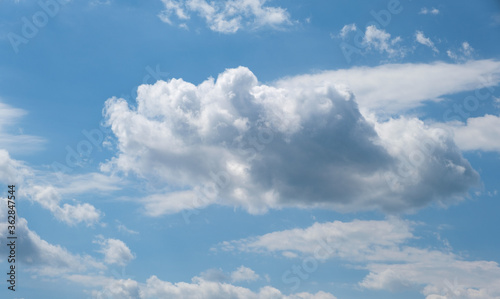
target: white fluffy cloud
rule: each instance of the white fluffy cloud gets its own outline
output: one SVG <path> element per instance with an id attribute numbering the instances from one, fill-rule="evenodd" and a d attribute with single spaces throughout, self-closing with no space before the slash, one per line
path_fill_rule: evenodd
<path id="1" fill-rule="evenodd" d="M 100 189 L 92 189 L 92 181 L 88 179 L 88 185 L 76 186 L 72 181 L 63 181 L 69 185 L 61 187 L 50 185 L 27 184 L 22 190 L 21 194 L 23 194 L 29 199 L 39 204 L 44 208 L 52 212 L 52 213 L 56 219 L 70 225 L 75 225 L 83 223 L 89 226 L 97 224 L 104 214 L 92 205 L 88 203 L 79 203 L 73 204 L 65 203 L 61 203 L 65 197 L 78 193 L 92 190 L 94 192 Z M 80 176 L 76 176 L 74 181 L 83 183 L 83 182 L 87 181 Z M 105 183 L 100 188 L 110 188 Z M 92 174 L 83 176 L 88 178 L 93 176 Z M 105 176 L 97 175 L 97 178 Z M 106 180 L 101 181 L 105 182 Z"/>
<path id="2" fill-rule="evenodd" d="M 72 205 L 68 204 L 65 204 L 61 207 L 57 206 L 55 210 L 51 210 L 56 218 L 68 224 L 73 225 L 80 223 L 86 223 L 87 225 L 91 225 L 99 222 L 99 220 L 102 216 L 102 213 L 92 205 L 87 203 Z"/>
<path id="3" fill-rule="evenodd" d="M 234 33 L 244 28 L 254 29 L 264 27 L 276 28 L 291 23 L 289 16 L 285 9 L 278 7 L 271 7 L 265 5 L 266 0 L 225 0 L 221 1 L 191 0 L 182 1 L 178 0 L 162 0 L 165 6 L 165 10 L 159 15 L 160 19 L 166 23 L 173 24 L 172 17 L 178 18 L 178 21 L 184 22 L 190 19 L 191 13 L 195 13 L 204 19 L 210 29 L 217 32 L 226 33 Z M 186 23 L 181 23 L 181 27 L 186 27 Z"/>
<path id="4" fill-rule="evenodd" d="M 205 280 L 199 277 L 194 277 L 190 283 L 186 282 L 173 283 L 161 280 L 155 276 L 151 276 L 144 284 L 130 279 L 124 279 L 118 280 L 101 277 L 87 277 L 79 275 L 75 275 L 70 278 L 76 282 L 85 283 L 90 286 L 101 286 L 102 290 L 92 292 L 93 297 L 97 299 L 114 298 L 146 299 L 153 298 L 173 298 L 196 299 L 198 298 L 209 299 L 232 298 L 237 299 L 337 299 L 332 294 L 321 291 L 315 294 L 307 293 L 306 292 L 288 295 L 285 295 L 279 290 L 270 286 L 262 287 L 257 293 L 247 288 L 230 284 Z"/>
<path id="5" fill-rule="evenodd" d="M 102 170 L 136 174 L 149 180 L 152 186 L 168 186 L 143 200 L 150 215 L 154 216 L 202 207 L 213 203 L 241 207 L 252 213 L 261 213 L 270 208 L 295 207 L 319 207 L 346 211 L 370 209 L 380 209 L 386 211 L 405 211 L 424 206 L 433 201 L 445 201 L 453 198 L 460 199 L 478 179 L 478 175 L 461 155 L 451 138 L 445 131 L 428 127 L 416 119 L 391 119 L 385 122 L 367 121 L 359 111 L 352 94 L 333 80 L 308 85 L 309 77 L 302 81 L 294 78 L 271 85 L 260 84 L 249 69 L 242 67 L 227 70 L 216 79 L 210 79 L 197 86 L 179 79 L 160 81 L 153 85 L 143 85 L 138 88 L 137 108 L 131 108 L 124 99 L 111 98 L 106 102 L 105 113 L 106 119 L 117 139 L 119 154 L 102 166 Z"/>
<path id="6" fill-rule="evenodd" d="M 371 25 L 366 28 L 364 39 L 364 42 L 368 48 L 372 48 L 382 53 L 386 53 L 392 56 L 404 56 L 404 52 L 400 49 L 395 46 L 401 41 L 401 37 L 391 38 L 391 34 L 387 33 L 384 29 L 378 29 L 375 25 Z"/>
<path id="7" fill-rule="evenodd" d="M 269 233 L 261 236 L 220 243 L 218 248 L 225 251 L 236 251 L 262 253 L 279 253 L 290 258 L 304 258 L 311 257 L 319 261 L 334 259 L 350 263 L 369 272 L 359 284 L 362 288 L 396 291 L 418 288 L 428 298 L 454 298 L 451 296 L 461 294 L 462 298 L 498 298 L 500 291 L 498 284 L 500 277 L 500 267 L 496 262 L 486 261 L 467 261 L 462 257 L 446 250 L 424 249 L 408 245 L 409 241 L 418 237 L 413 234 L 414 223 L 397 219 L 390 219 L 382 221 L 364 221 L 316 223 L 305 229 L 293 229 Z M 467 294 L 482 294 L 475 297 Z"/>
<path id="8" fill-rule="evenodd" d="M 485 115 L 485 116 L 473 118 L 468 118 L 466 124 L 458 123 L 451 127 L 455 134 L 455 142 L 463 151 L 472 150 L 495 151 L 500 151 L 500 117 L 493 115 Z"/>
<path id="9" fill-rule="evenodd" d="M 123 241 L 116 239 L 110 238 L 105 240 L 102 236 L 98 236 L 98 239 L 94 242 L 101 246 L 100 252 L 104 255 L 104 262 L 111 265 L 114 264 L 124 266 L 134 259 L 135 257 L 129 248 Z"/>
<path id="10" fill-rule="evenodd" d="M 433 42 L 427 37 L 425 37 L 424 33 L 421 31 L 416 31 L 415 36 L 416 41 L 421 44 L 426 46 L 432 49 L 434 52 L 439 53 L 439 51 L 435 46 Z"/>
<path id="11" fill-rule="evenodd" d="M 240 267 L 231 273 L 231 279 L 233 282 L 248 281 L 254 281 L 260 278 L 258 274 L 256 274 L 253 270 L 249 268 L 244 266 L 240 266 Z"/>

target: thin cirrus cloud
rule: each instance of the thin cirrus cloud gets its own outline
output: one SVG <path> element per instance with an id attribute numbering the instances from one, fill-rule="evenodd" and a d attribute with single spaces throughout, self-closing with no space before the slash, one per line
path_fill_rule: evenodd
<path id="1" fill-rule="evenodd" d="M 500 277 L 500 267 L 496 262 L 486 261 L 467 261 L 461 256 L 450 252 L 450 247 L 443 250 L 416 247 L 409 245 L 410 241 L 419 237 L 412 233 L 417 223 L 393 218 L 388 220 L 376 221 L 355 220 L 350 222 L 339 221 L 314 224 L 304 229 L 299 228 L 269 233 L 264 235 L 245 239 L 224 242 L 215 247 L 216 251 L 234 251 L 259 254 L 276 253 L 288 258 L 314 259 L 318 262 L 325 262 L 331 260 L 346 262 L 361 269 L 365 269 L 368 273 L 358 284 L 363 289 L 395 291 L 418 289 L 429 299 L 446 298 L 454 298 L 453 295 L 466 296 L 458 298 L 498 298 L 500 291 L 498 284 Z"/>
<path id="2" fill-rule="evenodd" d="M 25 110 L 13 107 L 4 103 L 0 102 L 0 143 L 5 150 L 19 154 L 31 153 L 43 149 L 43 144 L 45 143 L 45 139 L 37 136 L 27 135 L 22 133 L 22 129 L 18 128 L 18 132 L 7 129 L 18 123 L 27 113 Z"/>
<path id="3" fill-rule="evenodd" d="M 188 0 L 184 1 L 174 0 L 161 0 L 166 8 L 158 15 L 163 22 L 174 25 L 174 17 L 180 23 L 180 27 L 188 28 L 186 22 L 191 19 L 191 14 L 196 14 L 204 20 L 209 28 L 213 31 L 227 34 L 231 34 L 243 29 L 274 28 L 280 28 L 291 23 L 290 17 L 286 10 L 280 7 L 265 6 L 265 0 L 227 0 L 215 2 L 213 1 L 208 2 L 204 0 Z"/>
<path id="4" fill-rule="evenodd" d="M 332 84 L 333 80 L 310 84 L 311 77 L 285 79 L 273 85 L 261 84 L 250 70 L 241 67 L 227 70 L 216 79 L 209 79 L 197 86 L 179 79 L 139 86 L 136 108 L 131 108 L 124 99 L 111 98 L 106 102 L 105 117 L 118 141 L 118 152 L 114 158 L 100 166 L 103 171 L 134 174 L 147 180 L 154 186 L 168 186 L 144 198 L 146 213 L 156 216 L 218 204 L 243 208 L 251 213 L 263 213 L 272 208 L 294 207 L 303 208 L 318 207 L 342 211 L 381 210 L 388 212 L 410 211 L 433 202 L 447 202 L 461 200 L 478 181 L 478 175 L 461 155 L 450 134 L 443 130 L 426 126 L 422 121 L 412 118 L 390 119 L 384 122 L 368 121 L 360 112 L 353 95 L 343 86 Z"/>

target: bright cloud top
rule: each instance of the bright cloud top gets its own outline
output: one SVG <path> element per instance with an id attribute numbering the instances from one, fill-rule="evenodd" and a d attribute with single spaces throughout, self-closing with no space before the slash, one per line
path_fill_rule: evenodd
<path id="1" fill-rule="evenodd" d="M 344 211 L 375 209 L 387 211 L 406 211 L 421 207 L 431 202 L 462 198 L 470 187 L 478 182 L 478 175 L 461 155 L 450 135 L 443 130 L 427 127 L 420 120 L 409 118 L 391 119 L 385 122 L 367 121 L 359 111 L 352 95 L 343 87 L 327 82 L 319 84 L 296 83 L 296 78 L 280 82 L 277 86 L 261 84 L 249 69 L 242 67 L 227 70 L 216 79 L 209 79 L 197 86 L 179 79 L 160 81 L 153 85 L 143 85 L 138 88 L 137 108 L 131 108 L 124 99 L 111 98 L 106 102 L 105 117 L 117 139 L 119 154 L 101 167 L 105 171 L 131 173 L 148 180 L 159 192 L 144 198 L 146 211 L 153 216 L 203 207 L 214 203 L 245 208 L 251 213 L 262 213 L 271 208 L 294 207 L 308 208 L 319 207 Z"/>
<path id="2" fill-rule="evenodd" d="M 210 29 L 214 31 L 228 34 L 233 33 L 244 28 L 255 29 L 265 27 L 276 28 L 291 23 L 289 16 L 285 9 L 278 7 L 271 7 L 265 5 L 266 0 L 229 0 L 221 1 L 189 0 L 184 1 L 174 0 L 162 0 L 166 8 L 159 16 L 161 20 L 169 24 L 173 24 L 172 17 L 176 17 L 183 27 L 187 26 L 185 22 L 190 19 L 191 13 L 195 13 L 204 19 Z"/>

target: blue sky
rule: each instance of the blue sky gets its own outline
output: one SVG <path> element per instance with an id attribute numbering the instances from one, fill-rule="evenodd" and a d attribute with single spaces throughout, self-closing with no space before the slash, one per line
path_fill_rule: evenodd
<path id="1" fill-rule="evenodd" d="M 314 299 L 397 298 L 451 299 L 456 298 L 500 298 L 498 170 L 500 165 L 500 5 L 498 1 L 402 0 L 367 1 L 197 0 L 118 1 L 114 0 L 2 0 L 0 6 L 0 179 L 4 187 L 0 209 L 0 269 L 7 272 L 7 184 L 17 185 L 17 280 L 15 293 L 7 289 L 6 275 L 0 282 L 1 298 L 246 298 Z"/>

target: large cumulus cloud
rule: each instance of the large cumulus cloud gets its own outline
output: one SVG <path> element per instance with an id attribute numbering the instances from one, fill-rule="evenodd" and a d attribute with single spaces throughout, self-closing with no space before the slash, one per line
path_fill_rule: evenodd
<path id="1" fill-rule="evenodd" d="M 266 212 L 269 208 L 296 207 L 317 207 L 348 211 L 368 209 L 380 209 L 386 211 L 405 211 L 420 207 L 434 201 L 443 201 L 462 198 L 478 180 L 478 175 L 461 155 L 449 134 L 443 130 L 426 126 L 421 120 L 410 118 L 401 118 L 380 122 L 375 119 L 367 119 L 360 113 L 353 94 L 341 85 L 323 81 L 319 84 L 290 84 L 268 85 L 260 83 L 252 72 L 244 66 L 221 73 L 216 80 L 211 78 L 196 86 L 179 78 L 139 87 L 136 107 L 132 106 L 123 99 L 111 98 L 106 103 L 104 111 L 106 119 L 117 139 L 118 152 L 116 156 L 102 165 L 102 170 L 135 174 L 149 181 L 156 193 L 144 198 L 147 211 L 153 216 L 206 206 L 213 203 L 242 207 L 253 213 Z"/>

